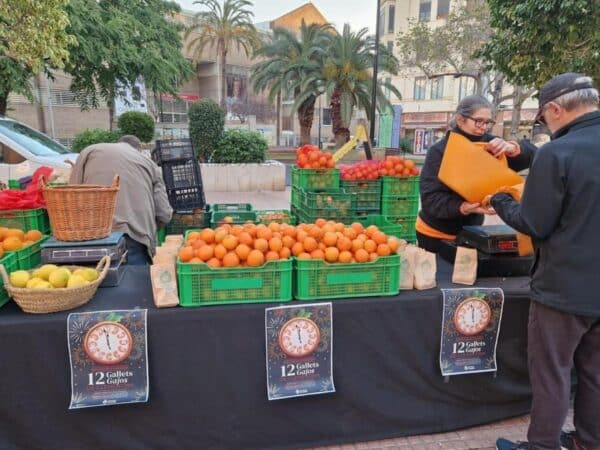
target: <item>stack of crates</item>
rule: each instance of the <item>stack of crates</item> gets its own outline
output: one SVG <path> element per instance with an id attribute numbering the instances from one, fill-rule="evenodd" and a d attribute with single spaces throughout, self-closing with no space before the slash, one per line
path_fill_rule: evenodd
<path id="1" fill-rule="evenodd" d="M 196 159 L 191 139 L 182 139 L 180 140 L 156 140 L 156 147 L 152 153 L 152 158 L 161 167 L 164 181 L 169 201 L 174 211 L 171 223 L 167 225 L 166 234 L 181 234 L 190 228 L 203 228 L 209 226 L 210 216 L 206 204 L 200 169 Z"/>
<path id="2" fill-rule="evenodd" d="M 419 205 L 419 177 L 410 177 L 382 177 L 382 197 L 381 209 L 382 215 L 386 216 L 390 221 L 401 225 L 403 229 L 403 233 L 401 237 L 409 242 L 416 243 L 416 236 L 415 225 L 417 217 Z"/>
<path id="3" fill-rule="evenodd" d="M 152 151 L 152 156 L 156 163 L 161 167 L 169 201 L 175 212 L 190 211 L 196 208 L 204 208 L 206 203 L 202 183 L 201 173 L 194 151 L 191 140 L 187 139 L 179 140 L 156 140 L 156 148 Z"/>

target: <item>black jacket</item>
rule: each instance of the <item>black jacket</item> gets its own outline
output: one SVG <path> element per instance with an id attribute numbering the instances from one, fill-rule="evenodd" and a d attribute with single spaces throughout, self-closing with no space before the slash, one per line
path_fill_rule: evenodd
<path id="1" fill-rule="evenodd" d="M 497 194 L 492 199 L 492 204 L 502 219 L 512 227 L 531 236 L 534 244 L 535 258 L 531 273 L 531 288 L 533 300 L 562 311 L 585 316 L 600 317 L 600 111 L 585 114 L 556 132 L 552 137 L 552 141 L 544 145 L 537 153 L 529 173 L 520 205 L 506 194 Z"/>
<path id="2" fill-rule="evenodd" d="M 420 187 L 421 209 L 419 214 L 422 220 L 435 229 L 444 233 L 454 235 L 458 234 L 464 225 L 479 225 L 483 223 L 484 216 L 479 214 L 462 215 L 459 209 L 460 205 L 465 201 L 463 197 L 453 191 L 437 178 L 449 135 L 449 131 L 445 137 L 429 148 L 420 177 Z M 518 172 L 530 166 L 536 147 L 527 141 L 520 141 L 521 154 L 514 158 L 508 158 L 509 167 Z M 481 136 L 468 135 L 456 127 L 452 131 L 460 134 L 475 142 L 479 141 L 490 142 L 495 136 L 488 134 Z"/>

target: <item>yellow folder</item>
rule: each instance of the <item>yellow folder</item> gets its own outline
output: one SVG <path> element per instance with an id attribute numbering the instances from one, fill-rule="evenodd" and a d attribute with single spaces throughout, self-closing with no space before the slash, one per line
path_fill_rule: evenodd
<path id="1" fill-rule="evenodd" d="M 475 144 L 462 135 L 451 132 L 445 150 L 438 176 L 441 181 L 454 191 L 471 203 L 480 202 L 488 195 L 494 194 L 501 187 L 523 183 L 523 179 L 514 171 L 508 167 L 506 157 L 497 158 L 484 150 L 486 143 L 479 142 Z"/>

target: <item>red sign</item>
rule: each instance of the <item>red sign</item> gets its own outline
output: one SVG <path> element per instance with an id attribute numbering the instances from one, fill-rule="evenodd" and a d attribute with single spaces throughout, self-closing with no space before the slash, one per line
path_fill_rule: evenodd
<path id="1" fill-rule="evenodd" d="M 198 101 L 200 98 L 198 95 L 190 94 L 179 93 L 178 95 L 181 100 L 192 102 Z M 162 94 L 161 96 L 163 100 L 173 100 L 174 96 L 170 94 Z"/>

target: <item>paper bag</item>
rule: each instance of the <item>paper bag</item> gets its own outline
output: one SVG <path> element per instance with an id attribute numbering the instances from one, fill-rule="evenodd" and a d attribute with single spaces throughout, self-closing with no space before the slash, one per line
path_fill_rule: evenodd
<path id="1" fill-rule="evenodd" d="M 179 304 L 175 266 L 171 264 L 155 264 L 150 267 L 150 271 L 152 286 L 154 302 L 158 308 L 167 307 L 173 307 Z"/>
<path id="2" fill-rule="evenodd" d="M 472 285 L 475 283 L 477 275 L 477 251 L 478 250 L 459 246 L 457 249 L 454 265 L 454 269 L 452 278 L 452 282 L 459 284 Z"/>
<path id="3" fill-rule="evenodd" d="M 483 149 L 486 143 L 475 143 L 460 134 L 451 132 L 446 147 L 438 175 L 438 179 L 469 202 L 481 202 L 486 196 L 494 193 L 502 186 L 518 184 L 523 182 L 522 178 L 509 167 L 505 156 L 498 159 Z"/>
<path id="4" fill-rule="evenodd" d="M 416 254 L 414 280 L 414 287 L 419 290 L 430 289 L 436 287 L 436 274 L 437 270 L 436 257 L 435 253 L 428 252 L 422 249 L 419 249 Z"/>
<path id="5" fill-rule="evenodd" d="M 417 246 L 411 245 L 406 245 L 405 250 L 399 253 L 401 259 L 400 268 L 400 274 L 399 289 L 413 289 L 414 285 L 414 275 L 415 269 L 416 255 L 419 250 Z"/>

